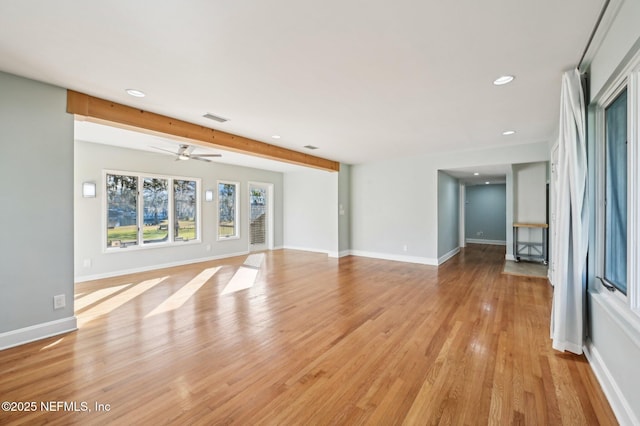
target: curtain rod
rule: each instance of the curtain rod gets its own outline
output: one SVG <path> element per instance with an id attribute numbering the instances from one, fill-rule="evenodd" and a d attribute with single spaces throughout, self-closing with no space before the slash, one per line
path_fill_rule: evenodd
<path id="1" fill-rule="evenodd" d="M 583 62 L 588 50 L 589 49 L 597 31 L 600 25 L 604 15 L 611 0 L 606 0 L 601 10 L 594 27 L 591 33 L 584 50 L 580 58 L 577 68 L 579 70 Z"/>

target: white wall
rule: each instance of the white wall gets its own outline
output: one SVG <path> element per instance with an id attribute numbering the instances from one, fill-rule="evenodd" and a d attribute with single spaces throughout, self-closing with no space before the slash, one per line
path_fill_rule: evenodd
<path id="1" fill-rule="evenodd" d="M 284 230 L 283 235 L 285 248 L 322 252 L 334 257 L 339 256 L 338 185 L 338 173 L 310 169 L 305 171 L 285 173 L 283 186 L 284 196 Z"/>
<path id="2" fill-rule="evenodd" d="M 640 18 L 640 2 L 636 0 L 612 0 L 610 7 L 613 11 L 615 5 L 622 3 L 610 28 L 600 26 L 599 33 L 607 33 L 597 49 L 589 69 L 590 87 L 591 98 L 596 97 L 608 81 L 613 78 L 619 65 L 624 62 L 625 58 L 629 53 L 637 48 L 640 41 L 640 27 L 638 23 Z"/>
<path id="3" fill-rule="evenodd" d="M 66 111 L 66 90 L 0 72 L 0 143 L 2 150 L 0 157 L 0 221 L 3 225 L 0 249 L 0 349 L 76 328 L 73 299 L 73 119 Z M 66 308 L 53 310 L 53 296 L 62 294 L 66 299 Z"/>
<path id="4" fill-rule="evenodd" d="M 595 221 L 596 216 L 595 195 L 595 168 L 594 115 L 589 114 L 589 198 L 591 219 L 588 264 L 588 335 L 589 341 L 586 352 L 590 362 L 621 424 L 640 424 L 640 394 L 637 389 L 640 378 L 640 318 L 613 295 L 605 291 L 598 292 L 595 280 L 595 255 L 596 250 Z M 640 49 L 640 0 L 625 0 L 610 28 L 600 28 L 600 32 L 605 34 L 603 42 L 593 58 L 589 72 L 592 99 L 608 88 L 609 82 L 617 78 L 620 70 L 629 58 Z"/>
<path id="5" fill-rule="evenodd" d="M 475 151 L 468 151 L 425 155 L 352 166 L 352 248 L 354 252 L 391 259 L 403 260 L 429 264 L 438 264 L 438 228 L 437 213 L 438 188 L 437 175 L 438 169 L 451 169 L 485 165 L 522 163 L 530 161 L 549 161 L 548 141 L 533 144 L 519 145 Z M 402 250 L 406 244 L 407 251 Z"/>
<path id="6" fill-rule="evenodd" d="M 548 162 L 536 162 L 538 163 L 514 164 L 512 168 L 513 172 L 513 177 L 515 200 L 513 218 L 514 216 L 514 222 L 543 224 L 547 222 L 546 218 L 547 214 L 546 191 Z M 538 242 L 542 242 L 542 234 L 541 228 L 521 228 L 519 231 L 519 241 Z"/>
<path id="7" fill-rule="evenodd" d="M 283 194 L 281 173 L 217 163 L 209 163 L 194 161 L 175 161 L 171 156 L 92 143 L 76 141 L 75 146 L 76 159 L 75 166 L 75 273 L 77 281 L 170 265 L 186 263 L 249 252 L 248 231 L 248 181 L 274 183 L 274 246 L 281 246 L 283 241 L 282 208 Z M 139 172 L 198 178 L 202 179 L 202 191 L 209 189 L 216 191 L 217 180 L 223 180 L 239 182 L 240 198 L 239 239 L 217 241 L 216 230 L 216 202 L 201 202 L 201 243 L 140 250 L 122 249 L 116 252 L 104 253 L 103 208 L 104 187 L 103 174 L 104 169 L 109 170 Z M 81 198 L 81 184 L 86 181 L 97 182 L 97 198 Z M 85 260 L 89 260 L 90 266 L 85 266 Z"/>

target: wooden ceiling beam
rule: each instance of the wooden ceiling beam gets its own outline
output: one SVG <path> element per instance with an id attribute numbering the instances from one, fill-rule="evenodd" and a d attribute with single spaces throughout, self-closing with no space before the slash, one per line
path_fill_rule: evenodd
<path id="1" fill-rule="evenodd" d="M 67 112 L 83 118 L 88 121 L 111 124 L 117 127 L 132 128 L 149 133 L 170 135 L 178 138 L 201 142 L 205 146 L 209 146 L 241 153 L 334 172 L 340 170 L 338 162 L 307 154 L 206 127 L 109 101 L 71 90 L 67 90 Z"/>

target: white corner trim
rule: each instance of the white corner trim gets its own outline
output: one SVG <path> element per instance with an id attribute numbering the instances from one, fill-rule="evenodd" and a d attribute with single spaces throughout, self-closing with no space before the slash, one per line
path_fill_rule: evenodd
<path id="1" fill-rule="evenodd" d="M 493 245 L 497 245 L 506 246 L 506 241 L 504 240 L 497 240 L 477 239 L 466 239 L 466 243 L 478 244 Z"/>
<path id="2" fill-rule="evenodd" d="M 514 261 L 516 261 L 516 259 L 514 255 L 512 254 L 506 254 L 505 256 L 505 260 Z"/>
<path id="3" fill-rule="evenodd" d="M 344 257 L 352 255 L 351 254 L 351 250 L 343 250 L 338 252 L 338 257 L 340 258 Z"/>
<path id="4" fill-rule="evenodd" d="M 438 265 L 440 265 L 444 263 L 460 252 L 460 247 L 457 247 L 444 255 L 438 258 Z"/>
<path id="5" fill-rule="evenodd" d="M 584 347 L 584 353 L 597 379 L 600 384 L 613 411 L 620 425 L 636 425 L 640 424 L 639 420 L 635 415 L 628 402 L 621 391 L 600 355 L 598 351 L 589 340 Z"/>
<path id="6" fill-rule="evenodd" d="M 438 266 L 438 259 L 413 256 L 399 255 L 383 253 L 365 251 L 357 250 L 351 250 L 351 255 L 356 256 L 372 258 L 387 260 L 397 261 L 409 263 L 414 263 L 434 266 Z"/>
<path id="7" fill-rule="evenodd" d="M 125 275 L 130 274 L 150 271 L 159 269 L 185 265 L 203 262 L 228 258 L 232 257 L 248 255 L 249 251 L 247 251 L 218 255 L 202 258 L 190 259 L 181 261 L 158 264 L 135 268 L 119 270 L 100 274 L 76 276 L 75 279 L 75 283 L 78 283 L 88 281 Z"/>
<path id="8" fill-rule="evenodd" d="M 77 317 L 70 317 L 34 325 L 11 331 L 0 333 L 0 350 L 6 349 L 61 334 L 77 330 Z"/>
<path id="9" fill-rule="evenodd" d="M 328 253 L 328 257 L 333 258 L 339 258 L 339 252 L 337 251 L 329 251 Z"/>

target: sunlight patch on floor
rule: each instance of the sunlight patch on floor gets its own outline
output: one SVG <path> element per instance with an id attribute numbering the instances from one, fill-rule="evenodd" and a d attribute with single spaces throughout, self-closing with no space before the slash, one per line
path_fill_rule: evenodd
<path id="1" fill-rule="evenodd" d="M 188 300 L 213 276 L 221 267 L 215 267 L 204 270 L 163 302 L 145 316 L 145 318 L 177 309 L 184 305 L 184 303 Z"/>
<path id="2" fill-rule="evenodd" d="M 230 281 L 221 293 L 224 295 L 251 288 L 255 283 L 259 270 L 257 269 L 241 266 L 236 272 Z"/>
<path id="3" fill-rule="evenodd" d="M 245 266 L 253 267 L 254 268 L 260 268 L 265 258 L 265 254 L 263 253 L 255 253 L 257 254 L 252 254 L 248 256 L 244 263 Z"/>
<path id="4" fill-rule="evenodd" d="M 42 351 L 50 348 L 57 345 L 58 344 L 64 340 L 64 337 L 62 337 L 51 343 L 41 348 L 40 351 Z"/>
<path id="5" fill-rule="evenodd" d="M 166 276 L 164 277 L 148 280 L 132 286 L 123 292 L 118 294 L 83 313 L 78 319 L 78 326 L 82 326 L 95 318 L 95 317 L 107 314 L 121 306 L 170 277 Z"/>
<path id="6" fill-rule="evenodd" d="M 81 297 L 76 296 L 75 302 L 75 311 L 77 312 L 111 295 L 112 294 L 132 285 L 133 284 L 122 284 L 124 285 L 115 286 L 102 289 L 98 290 L 88 293 Z"/>

